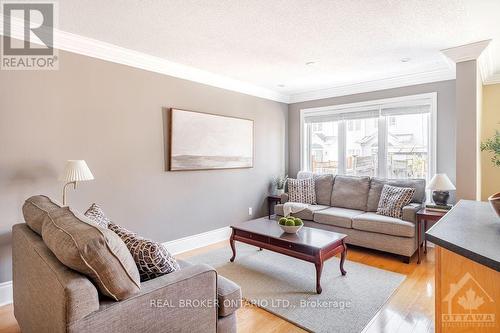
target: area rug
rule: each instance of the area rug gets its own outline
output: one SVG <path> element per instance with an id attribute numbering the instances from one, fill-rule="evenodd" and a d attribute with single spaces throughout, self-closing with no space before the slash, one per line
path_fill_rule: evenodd
<path id="1" fill-rule="evenodd" d="M 315 291 L 315 269 L 313 264 L 266 250 L 260 251 L 255 247 L 236 242 L 237 248 L 236 260 L 230 264 L 231 251 L 229 246 L 213 250 L 187 259 L 190 263 L 205 263 L 215 267 L 218 273 L 232 280 L 241 286 L 244 299 L 309 331 L 316 332 L 361 332 L 392 294 L 405 279 L 403 275 L 357 263 L 347 260 L 344 265 L 347 275 L 342 277 L 339 268 L 339 259 L 335 257 L 330 259 L 324 264 L 321 282 L 323 292 L 319 296 Z"/>

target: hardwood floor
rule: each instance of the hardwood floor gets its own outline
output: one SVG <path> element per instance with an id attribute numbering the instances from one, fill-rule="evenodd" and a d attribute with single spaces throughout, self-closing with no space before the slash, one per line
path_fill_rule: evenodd
<path id="1" fill-rule="evenodd" d="M 407 275 L 405 280 L 398 289 L 376 315 L 363 331 L 365 333 L 388 332 L 403 332 L 407 333 L 434 332 L 434 248 L 428 248 L 427 256 L 423 258 L 421 264 L 417 266 L 415 256 L 409 265 L 404 263 L 396 256 L 366 249 L 350 247 L 347 259 L 356 262 Z M 266 311 L 246 303 L 238 312 L 238 332 L 242 333 L 259 332 L 273 332 L 277 333 L 300 332 L 306 332 L 292 324 Z M 0 307 L 0 333 L 15 333 L 20 332 L 14 317 L 12 305 Z M 192 256 L 218 247 L 229 246 L 226 241 L 178 255 L 179 258 L 186 259 Z"/>

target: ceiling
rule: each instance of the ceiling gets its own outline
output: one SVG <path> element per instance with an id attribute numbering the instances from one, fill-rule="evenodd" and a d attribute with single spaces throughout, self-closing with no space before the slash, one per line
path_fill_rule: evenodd
<path id="1" fill-rule="evenodd" d="M 432 1 L 410 0 L 367 0 L 361 1 L 329 0 L 151 0 L 147 1 L 119 0 L 66 0 L 59 2 L 59 29 L 154 56 L 276 92 L 295 100 L 312 92 L 325 90 L 334 92 L 347 86 L 430 73 L 452 73 L 450 65 L 440 50 L 486 39 L 492 39 L 489 48 L 493 60 L 500 60 L 500 31 L 498 16 L 500 12 L 500 0 L 440 0 Z M 500 74 L 500 61 L 493 63 L 492 71 Z"/>

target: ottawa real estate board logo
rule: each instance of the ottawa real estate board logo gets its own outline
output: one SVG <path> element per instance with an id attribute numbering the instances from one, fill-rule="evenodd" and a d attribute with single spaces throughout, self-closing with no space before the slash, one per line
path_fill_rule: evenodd
<path id="1" fill-rule="evenodd" d="M 443 300 L 442 323 L 442 327 L 459 327 L 472 330 L 482 327 L 486 331 L 498 332 L 496 327 L 496 320 L 495 316 L 498 309 L 493 298 L 489 292 L 482 287 L 479 283 L 470 273 L 466 273 L 457 283 L 453 283 L 449 285 L 449 292 L 445 296 Z"/>
<path id="2" fill-rule="evenodd" d="M 54 31 L 57 21 L 57 3 L 49 1 L 38 2 L 36 1 L 0 1 L 1 14 L 3 19 L 2 28 L 3 28 L 0 67 L 1 70 L 58 70 L 58 56 L 57 51 L 54 47 Z"/>

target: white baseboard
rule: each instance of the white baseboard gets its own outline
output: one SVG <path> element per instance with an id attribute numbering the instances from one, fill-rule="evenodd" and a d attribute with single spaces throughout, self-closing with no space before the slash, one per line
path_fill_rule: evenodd
<path id="1" fill-rule="evenodd" d="M 212 244 L 229 239 L 231 232 L 230 227 L 225 227 L 186 237 L 163 243 L 170 252 L 175 255 L 184 252 Z"/>
<path id="2" fill-rule="evenodd" d="M 13 302 L 12 285 L 12 281 L 6 281 L 8 282 L 4 282 L 0 283 L 0 306 L 6 305 L 11 303 Z"/>
<path id="3" fill-rule="evenodd" d="M 193 235 L 163 243 L 172 254 L 177 254 L 212 244 L 229 239 L 231 232 L 229 226 L 221 228 L 199 234 Z M 13 302 L 12 281 L 8 281 L 0 283 L 0 306 L 9 304 Z"/>

